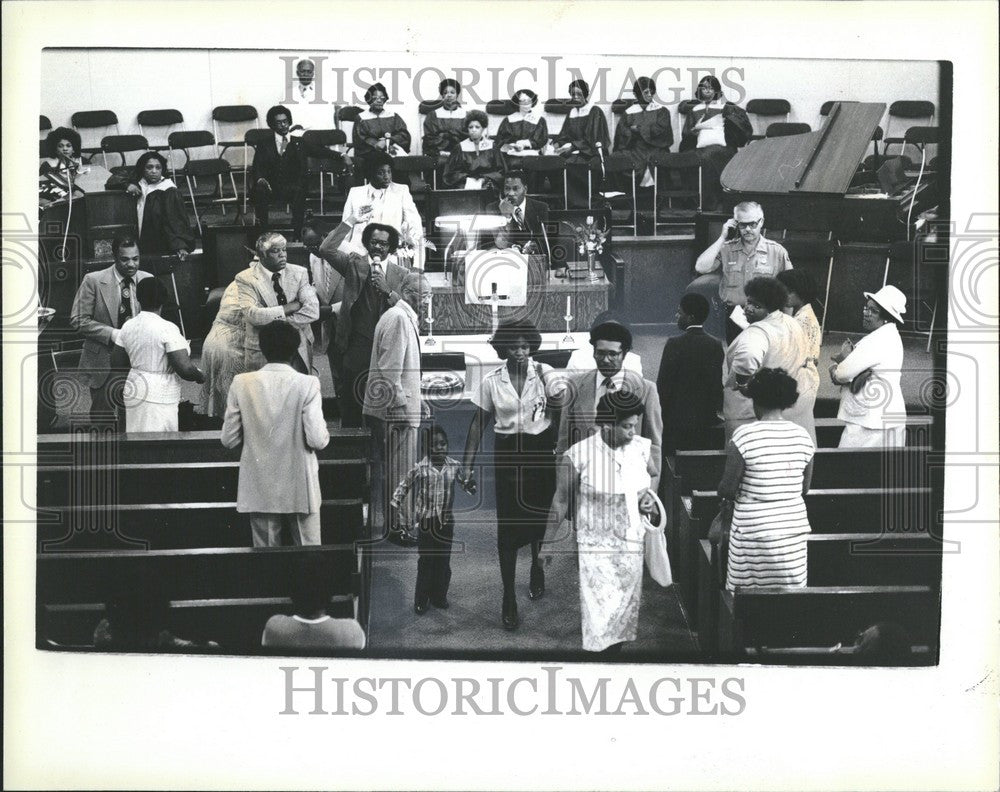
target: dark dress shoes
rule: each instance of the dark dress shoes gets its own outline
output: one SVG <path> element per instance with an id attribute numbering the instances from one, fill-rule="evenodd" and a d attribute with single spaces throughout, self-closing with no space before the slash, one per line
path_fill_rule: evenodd
<path id="1" fill-rule="evenodd" d="M 542 598 L 545 592 L 545 581 L 544 570 L 540 564 L 533 564 L 530 570 L 529 593 L 529 599 L 534 600 Z"/>
<path id="2" fill-rule="evenodd" d="M 433 598 L 430 602 L 435 608 L 440 609 L 449 609 L 450 604 L 446 596 L 443 596 L 439 598 Z"/>
<path id="3" fill-rule="evenodd" d="M 416 614 L 421 615 L 425 613 L 428 609 L 429 605 L 427 599 L 423 600 L 417 600 L 414 605 L 414 610 Z"/>
<path id="4" fill-rule="evenodd" d="M 512 595 L 510 596 L 505 596 L 503 600 L 502 613 L 502 623 L 505 630 L 513 630 L 517 628 L 519 624 L 519 619 L 517 607 L 516 597 Z"/>

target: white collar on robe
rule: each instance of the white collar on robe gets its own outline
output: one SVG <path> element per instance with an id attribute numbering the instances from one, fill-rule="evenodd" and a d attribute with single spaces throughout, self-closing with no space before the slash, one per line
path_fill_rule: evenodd
<path id="1" fill-rule="evenodd" d="M 507 119 L 511 124 L 519 121 L 525 121 L 537 125 L 541 119 L 542 115 L 542 110 L 536 105 L 525 115 L 518 111 L 515 112 L 507 116 Z"/>
<path id="2" fill-rule="evenodd" d="M 149 184 L 143 177 L 138 183 L 141 193 L 137 203 L 137 214 L 138 226 L 141 233 L 144 211 L 144 207 L 147 197 L 150 193 L 177 188 L 171 178 L 165 177 L 155 184 Z"/>
<path id="3" fill-rule="evenodd" d="M 588 115 L 593 107 L 592 101 L 589 98 L 582 107 L 573 107 L 570 111 L 568 115 L 569 118 L 576 118 Z"/>
<path id="4" fill-rule="evenodd" d="M 626 110 L 626 114 L 637 114 L 645 112 L 654 112 L 660 109 L 661 105 L 657 104 L 655 101 L 651 101 L 645 108 L 637 103 L 629 106 Z"/>
<path id="5" fill-rule="evenodd" d="M 454 110 L 448 110 L 441 106 L 433 111 L 438 118 L 464 118 L 467 111 L 463 104 L 459 103 Z"/>
<path id="6" fill-rule="evenodd" d="M 474 142 L 467 138 L 462 140 L 460 143 L 460 149 L 465 152 L 472 153 L 479 151 L 480 152 L 491 149 L 493 144 L 485 134 L 480 141 L 480 146 L 478 150 L 477 149 Z"/>
<path id="7" fill-rule="evenodd" d="M 371 110 L 364 110 L 358 115 L 359 120 L 386 119 L 390 119 L 397 115 L 395 112 L 383 109 L 382 113 L 378 115 L 374 114 Z"/>
<path id="8" fill-rule="evenodd" d="M 727 102 L 724 96 L 722 96 L 708 103 L 701 102 L 693 107 L 692 110 L 704 110 L 710 108 L 720 109 L 724 107 Z"/>

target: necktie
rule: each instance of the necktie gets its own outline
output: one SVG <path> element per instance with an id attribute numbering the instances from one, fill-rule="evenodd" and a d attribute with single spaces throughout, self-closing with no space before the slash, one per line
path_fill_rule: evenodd
<path id="1" fill-rule="evenodd" d="M 281 142 L 279 148 L 279 154 L 283 154 L 286 149 L 288 140 L 287 135 L 282 135 Z"/>
<path id="2" fill-rule="evenodd" d="M 514 212 L 514 219 L 516 224 L 519 229 L 523 229 L 523 220 L 521 208 L 517 207 Z"/>
<path id="3" fill-rule="evenodd" d="M 603 387 L 606 393 L 611 393 L 617 390 L 617 387 L 612 378 L 608 376 L 603 383 Z"/>
<path id="4" fill-rule="evenodd" d="M 278 271 L 272 275 L 272 281 L 278 304 L 282 306 L 287 305 L 287 297 L 280 283 L 280 273 Z"/>
<path id="5" fill-rule="evenodd" d="M 132 317 L 132 307 L 131 303 L 132 285 L 132 279 L 127 277 L 122 279 L 121 284 L 121 298 L 118 313 L 118 328 L 121 328 L 128 319 Z"/>

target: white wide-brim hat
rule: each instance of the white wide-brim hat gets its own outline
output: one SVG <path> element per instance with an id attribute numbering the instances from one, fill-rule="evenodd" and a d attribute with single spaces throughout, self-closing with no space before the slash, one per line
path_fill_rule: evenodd
<path id="1" fill-rule="evenodd" d="M 897 287 L 890 285 L 886 285 L 874 293 L 864 292 L 864 297 L 874 301 L 900 323 L 904 322 L 902 316 L 906 311 L 906 297 Z"/>

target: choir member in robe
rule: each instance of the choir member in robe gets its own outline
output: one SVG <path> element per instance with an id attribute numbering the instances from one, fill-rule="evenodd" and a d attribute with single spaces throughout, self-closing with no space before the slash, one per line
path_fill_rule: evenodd
<path id="1" fill-rule="evenodd" d="M 753 131 L 746 111 L 724 98 L 718 78 L 708 75 L 699 82 L 697 90 L 698 103 L 687 114 L 682 132 L 680 151 L 695 150 L 702 164 L 703 209 L 709 211 L 721 208 L 722 198 L 720 179 L 723 169 L 739 148 L 749 141 Z"/>
<path id="2" fill-rule="evenodd" d="M 637 102 L 627 108 L 617 127 L 614 142 L 615 152 L 628 154 L 634 161 L 640 180 L 640 186 L 647 187 L 652 186 L 652 170 L 649 164 L 654 154 L 669 151 L 673 141 L 673 135 L 669 109 L 655 101 L 656 85 L 650 77 L 639 77 L 632 88 Z"/>
<path id="3" fill-rule="evenodd" d="M 448 78 L 439 83 L 439 91 L 441 106 L 430 111 L 425 117 L 423 127 L 422 154 L 433 159 L 440 165 L 444 164 L 455 147 L 466 138 L 465 126 L 466 110 L 460 102 L 461 87 L 457 80 Z"/>
<path id="4" fill-rule="evenodd" d="M 583 80 L 574 80 L 569 87 L 570 98 L 573 106 L 554 142 L 555 152 L 567 161 L 568 203 L 570 207 L 590 207 L 589 197 L 601 192 L 603 179 L 599 163 L 602 157 L 610 152 L 610 138 L 606 119 L 602 110 L 589 101 L 590 92 L 589 85 Z M 588 193 L 588 172 L 593 168 L 591 186 Z"/>
<path id="5" fill-rule="evenodd" d="M 144 255 L 163 256 L 176 255 L 183 260 L 194 247 L 194 240 L 183 203 L 176 185 L 166 174 L 167 161 L 159 152 L 150 151 L 143 154 L 134 165 L 133 179 L 127 188 L 127 192 L 137 199 L 138 226 L 140 231 L 139 244 Z"/>
<path id="6" fill-rule="evenodd" d="M 537 106 L 538 102 L 538 95 L 529 89 L 523 89 L 512 95 L 512 101 L 517 104 L 518 110 L 502 120 L 494 140 L 495 147 L 503 154 L 516 156 L 525 152 L 538 152 L 548 143 L 548 131 L 546 122 Z"/>
<path id="7" fill-rule="evenodd" d="M 360 184 L 358 177 L 366 173 L 365 158 L 377 151 L 386 153 L 392 156 L 409 154 L 412 139 L 405 123 L 397 113 L 384 109 L 389 97 L 383 83 L 375 83 L 368 88 L 365 94 L 365 100 L 369 106 L 369 110 L 360 112 L 353 128 L 353 142 L 356 182 Z"/>
<path id="8" fill-rule="evenodd" d="M 484 189 L 488 187 L 500 188 L 504 166 L 501 156 L 487 136 L 488 117 L 482 110 L 471 110 L 464 119 L 464 128 L 468 137 L 460 142 L 451 154 L 443 173 L 443 182 L 448 189 Z"/>

